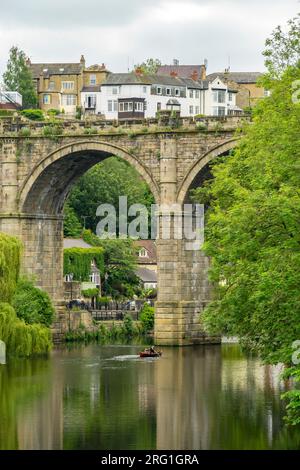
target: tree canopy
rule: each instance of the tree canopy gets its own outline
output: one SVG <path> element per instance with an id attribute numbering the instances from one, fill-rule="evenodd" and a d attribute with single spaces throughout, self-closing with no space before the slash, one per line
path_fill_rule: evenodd
<path id="1" fill-rule="evenodd" d="M 128 206 L 138 203 L 143 204 L 148 208 L 154 203 L 154 199 L 150 190 L 135 169 L 126 162 L 117 157 L 111 157 L 96 165 L 81 177 L 72 190 L 69 197 L 65 211 L 65 236 L 76 236 L 80 231 L 79 225 L 83 223 L 83 218 L 85 218 L 85 227 L 95 232 L 98 220 L 96 212 L 99 205 L 105 203 L 112 204 L 118 213 L 119 201 L 119 196 L 127 196 L 128 200 Z"/>
<path id="2" fill-rule="evenodd" d="M 300 308 L 299 295 L 300 273 L 300 102 L 299 18 L 289 21 L 289 32 L 285 35 L 279 27 L 267 42 L 266 63 L 269 71 L 260 82 L 272 94 L 259 102 L 253 112 L 253 123 L 244 126 L 244 134 L 237 149 L 229 156 L 223 157 L 212 166 L 212 173 L 214 178 L 193 192 L 194 199 L 206 203 L 209 207 L 207 212 L 205 252 L 211 257 L 210 276 L 214 286 L 214 299 L 204 311 L 202 322 L 208 331 L 238 336 L 247 348 L 258 353 L 266 361 L 272 363 L 283 362 L 292 366 L 287 373 L 300 380 L 300 367 L 292 363 L 293 343 L 300 338 Z M 289 424 L 300 424 L 300 390 L 293 390 L 284 396 L 290 401 L 287 407 Z"/>
<path id="3" fill-rule="evenodd" d="M 10 54 L 5 73 L 3 74 L 3 78 L 4 84 L 8 91 L 15 91 L 19 92 L 22 96 L 23 100 L 23 108 L 35 108 L 38 102 L 36 92 L 34 87 L 33 78 L 31 72 L 26 63 L 27 58 L 25 52 L 21 50 L 18 47 L 14 46 L 10 50 Z"/>
<path id="4" fill-rule="evenodd" d="M 136 70 L 138 69 L 142 71 L 142 73 L 147 74 L 156 74 L 158 70 L 158 69 L 161 65 L 161 61 L 158 59 L 148 58 L 150 59 L 148 59 L 140 64 L 135 65 L 134 68 Z"/>

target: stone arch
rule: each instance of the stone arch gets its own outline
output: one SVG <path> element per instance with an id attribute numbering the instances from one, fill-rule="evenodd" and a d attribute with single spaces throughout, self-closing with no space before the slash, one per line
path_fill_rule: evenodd
<path id="1" fill-rule="evenodd" d="M 56 216 L 61 212 L 66 198 L 75 180 L 97 163 L 110 156 L 117 156 L 125 160 L 133 166 L 149 186 L 157 203 L 159 203 L 159 188 L 153 177 L 137 157 L 131 154 L 126 150 L 113 144 L 101 141 L 83 141 L 69 144 L 57 149 L 46 156 L 35 166 L 20 188 L 18 195 L 18 206 L 21 213 L 44 214 Z"/>
<path id="2" fill-rule="evenodd" d="M 188 170 L 178 190 L 177 195 L 177 202 L 183 204 L 186 198 L 188 192 L 192 184 L 196 177 L 199 173 L 210 161 L 219 156 L 233 149 L 238 143 L 239 139 L 232 139 L 217 146 L 210 150 L 206 153 L 201 156 L 200 159 L 193 163 Z"/>

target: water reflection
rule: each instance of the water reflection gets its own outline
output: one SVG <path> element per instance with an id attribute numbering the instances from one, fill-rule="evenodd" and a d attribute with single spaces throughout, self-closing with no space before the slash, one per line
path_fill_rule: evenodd
<path id="1" fill-rule="evenodd" d="M 280 400 L 281 387 L 278 368 L 261 365 L 257 359 L 244 357 L 237 345 L 212 346 L 189 348 L 166 348 L 162 357 L 156 360 L 141 360 L 136 355 L 141 346 L 108 346 L 90 345 L 54 351 L 49 360 L 25 360 L 11 361 L 5 366 L 0 366 L 0 449 L 214 449 L 239 449 L 300 448 L 300 431 L 287 430 L 282 423 L 283 405 Z"/>

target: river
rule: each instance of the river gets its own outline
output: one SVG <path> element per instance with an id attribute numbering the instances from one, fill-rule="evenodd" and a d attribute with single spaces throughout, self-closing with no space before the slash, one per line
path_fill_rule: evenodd
<path id="1" fill-rule="evenodd" d="M 245 356 L 236 344 L 217 346 L 174 348 L 163 348 L 163 357 L 156 359 L 140 359 L 137 355 L 141 347 L 136 345 L 103 345 L 92 344 L 54 350 L 49 359 L 9 359 L 8 364 L 0 366 L 0 449 L 227 449 L 300 449 L 300 430 L 287 429 L 283 423 L 284 407 L 279 395 L 284 391 L 284 384 L 279 380 L 280 368 L 262 365 L 258 359 Z"/>

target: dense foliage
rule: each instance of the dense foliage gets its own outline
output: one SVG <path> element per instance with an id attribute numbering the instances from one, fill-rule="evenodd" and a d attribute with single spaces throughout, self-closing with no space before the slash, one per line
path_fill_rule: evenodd
<path id="1" fill-rule="evenodd" d="M 103 249 L 100 247 L 94 247 L 92 248 L 68 248 L 64 250 L 64 275 L 72 273 L 74 281 L 81 281 L 86 282 L 90 281 L 91 266 L 91 262 L 95 260 L 97 267 L 102 274 L 104 271 L 104 260 Z"/>
<path id="2" fill-rule="evenodd" d="M 13 307 L 7 303 L 0 302 L 0 339 L 6 343 L 7 352 L 14 355 L 21 356 L 27 356 L 45 354 L 51 349 L 51 334 L 50 329 L 38 323 L 28 325 L 21 319 L 17 318 L 16 313 Z"/>
<path id="3" fill-rule="evenodd" d="M 10 50 L 10 54 L 6 72 L 3 74 L 3 78 L 4 84 L 8 91 L 15 91 L 19 92 L 22 96 L 23 100 L 23 108 L 34 108 L 37 106 L 38 102 L 36 93 L 31 72 L 26 63 L 27 58 L 25 53 L 17 47 L 13 46 Z"/>
<path id="4" fill-rule="evenodd" d="M 145 61 L 141 63 L 134 66 L 134 70 L 138 70 L 145 74 L 156 74 L 158 70 L 158 69 L 161 65 L 161 61 L 158 59 L 157 59 L 150 58 Z"/>
<path id="5" fill-rule="evenodd" d="M 145 303 L 140 313 L 139 318 L 142 324 L 143 330 L 146 332 L 153 330 L 154 326 L 154 307 L 151 307 L 149 304 Z"/>
<path id="6" fill-rule="evenodd" d="M 103 240 L 98 237 L 88 230 L 83 232 L 83 239 L 88 243 L 92 245 L 101 247 L 104 251 L 104 255 L 105 275 L 102 290 L 103 294 L 117 299 L 120 298 L 131 298 L 138 292 L 140 292 L 140 281 L 135 273 L 136 263 L 136 250 L 131 239 L 111 239 Z"/>
<path id="7" fill-rule="evenodd" d="M 20 113 L 25 117 L 33 121 L 42 121 L 44 118 L 44 114 L 42 110 L 40 109 L 25 109 Z"/>
<path id="8" fill-rule="evenodd" d="M 25 321 L 18 318 L 16 313 L 11 304 L 14 299 L 20 285 L 19 276 L 20 260 L 21 244 L 16 238 L 0 233 L 0 339 L 6 343 L 7 351 L 9 354 L 13 354 L 21 356 L 29 356 L 35 354 L 43 354 L 48 352 L 51 347 L 51 335 L 50 330 L 40 323 L 26 324 Z M 28 308 L 28 298 L 25 293 L 23 299 L 27 304 L 18 303 L 20 316 L 22 316 L 22 309 Z M 28 312 L 30 312 L 30 308 L 36 305 L 32 302 Z"/>
<path id="9" fill-rule="evenodd" d="M 215 299 L 205 312 L 204 319 L 210 330 L 240 336 L 247 346 L 258 351 L 264 359 L 273 362 L 283 361 L 288 362 L 291 356 L 292 341 L 300 338 L 300 311 L 299 296 L 300 274 L 300 175 L 299 171 L 300 147 L 300 104 L 292 101 L 292 87 L 295 80 L 300 79 L 300 68 L 294 67 L 287 70 L 280 80 L 265 79 L 265 87 L 271 90 L 271 96 L 259 103 L 254 113 L 254 122 L 245 129 L 246 134 L 236 151 L 213 169 L 214 180 L 203 189 L 196 190 L 195 197 L 200 200 L 208 199 L 211 207 L 206 228 L 206 253 L 212 257 L 211 277 L 216 287 Z"/>
<path id="10" fill-rule="evenodd" d="M 194 198 L 209 205 L 205 249 L 212 261 L 210 274 L 215 286 L 215 297 L 204 313 L 202 320 L 209 331 L 237 335 L 248 348 L 259 353 L 264 360 L 271 363 L 283 362 L 292 366 L 285 372 L 285 377 L 290 376 L 299 381 L 300 368 L 292 359 L 294 341 L 300 339 L 300 310 L 299 295 L 300 273 L 300 96 L 300 27 L 299 17 L 290 21 L 287 33 L 278 28 L 267 41 L 265 55 L 268 72 L 261 81 L 264 88 L 271 91 L 271 96 L 261 101 L 253 112 L 253 123 L 244 129 L 245 135 L 236 151 L 213 167 L 212 171 L 214 179 L 194 192 Z M 300 390 L 292 390 L 283 396 L 288 400 L 286 422 L 293 424 L 300 424 Z"/>
<path id="11" fill-rule="evenodd" d="M 66 237 L 75 238 L 79 238 L 81 235 L 82 231 L 82 227 L 74 210 L 68 203 L 66 203 L 64 209 L 64 236 Z"/>
<path id="12" fill-rule="evenodd" d="M 96 227 L 99 220 L 96 214 L 98 206 L 103 203 L 112 204 L 118 214 L 119 200 L 119 196 L 127 196 L 128 200 L 128 207 L 133 204 L 140 203 L 149 207 L 154 201 L 153 197 L 148 187 L 133 167 L 128 164 L 127 162 L 116 157 L 111 157 L 96 165 L 81 177 L 71 191 L 68 201 L 68 207 L 65 214 L 68 216 L 65 234 L 73 232 L 70 226 L 69 220 L 75 213 L 76 221 L 73 217 L 74 226 L 78 234 L 78 222 L 82 223 L 83 217 L 86 219 L 86 228 L 96 232 Z"/>
<path id="13" fill-rule="evenodd" d="M 0 301 L 5 302 L 11 302 L 13 296 L 15 291 L 19 275 L 20 263 L 20 259 L 21 245 L 19 241 L 15 238 L 7 235 L 3 233 L 0 233 Z"/>
<path id="14" fill-rule="evenodd" d="M 276 28 L 271 37 L 266 40 L 266 47 L 263 53 L 265 60 L 265 64 L 270 75 L 274 77 L 279 77 L 285 71 L 288 66 L 296 66 L 300 60 L 300 12 L 296 17 L 288 21 L 288 29 L 284 30 L 279 26 Z"/>
<path id="15" fill-rule="evenodd" d="M 44 291 L 34 286 L 33 282 L 25 278 L 20 278 L 17 284 L 12 303 L 18 317 L 24 320 L 26 324 L 39 323 L 46 326 L 51 326 L 55 312 L 49 295 Z"/>

